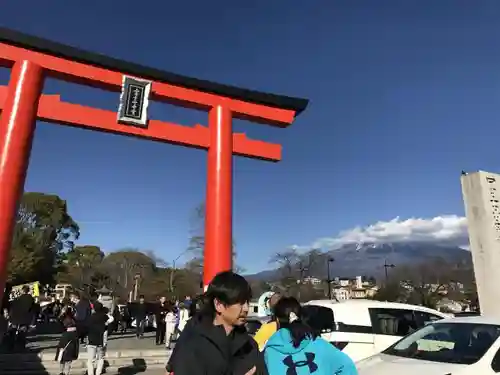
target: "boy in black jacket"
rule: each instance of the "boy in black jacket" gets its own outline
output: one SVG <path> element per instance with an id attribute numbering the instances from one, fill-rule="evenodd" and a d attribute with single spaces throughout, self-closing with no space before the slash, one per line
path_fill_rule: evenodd
<path id="1" fill-rule="evenodd" d="M 167 366 L 167 371 L 172 372 L 176 375 L 219 375 L 223 374 L 246 375 L 267 375 L 267 371 L 263 357 L 255 341 L 246 331 L 244 326 L 248 312 L 248 303 L 251 297 L 251 289 L 247 281 L 240 275 L 228 271 L 217 274 L 205 293 L 203 305 L 200 312 L 189 320 L 175 347 Z"/>

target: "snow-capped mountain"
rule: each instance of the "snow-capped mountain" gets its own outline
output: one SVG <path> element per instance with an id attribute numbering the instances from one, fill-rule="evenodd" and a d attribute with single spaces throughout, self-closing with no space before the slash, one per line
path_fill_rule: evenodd
<path id="1" fill-rule="evenodd" d="M 470 252 L 458 247 L 429 243 L 416 242 L 412 243 L 377 243 L 349 244 L 328 252 L 321 255 L 322 258 L 313 265 L 309 273 L 317 277 L 326 278 L 327 269 L 326 262 L 328 257 L 332 257 L 336 260 L 331 264 L 330 269 L 331 277 L 352 277 L 358 275 L 381 275 L 384 271 L 384 264 L 386 261 L 391 264 L 398 265 L 418 264 L 435 257 L 443 258 L 451 263 L 456 263 L 471 262 L 471 256 Z M 277 270 L 268 270 L 249 276 L 253 279 L 275 279 L 279 277 Z"/>

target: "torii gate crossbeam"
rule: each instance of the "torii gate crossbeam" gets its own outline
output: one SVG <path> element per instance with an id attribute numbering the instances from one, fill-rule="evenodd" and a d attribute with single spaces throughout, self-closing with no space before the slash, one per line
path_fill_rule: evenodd
<path id="1" fill-rule="evenodd" d="M 215 274 L 232 267 L 232 155 L 236 155 L 271 161 L 280 161 L 282 146 L 248 138 L 243 134 L 235 134 L 232 130 L 232 118 L 238 118 L 275 126 L 285 127 L 291 124 L 296 116 L 307 107 L 308 100 L 258 92 L 178 75 L 93 53 L 0 27 L 0 66 L 12 68 L 9 85 L 0 87 L 0 298 L 3 292 L 18 202 L 22 193 L 37 119 L 54 123 L 144 138 L 151 140 L 208 150 L 207 165 L 204 284 L 208 284 Z M 42 94 L 45 77 L 51 77 L 85 85 L 122 93 L 118 115 L 114 112 L 66 102 L 57 95 Z M 208 112 L 208 127 L 198 124 L 191 127 L 146 118 L 148 100 L 162 101 L 189 108 L 202 109 Z M 133 111 L 126 112 L 129 105 L 133 107 Z M 137 96 L 132 98 L 132 88 Z"/>

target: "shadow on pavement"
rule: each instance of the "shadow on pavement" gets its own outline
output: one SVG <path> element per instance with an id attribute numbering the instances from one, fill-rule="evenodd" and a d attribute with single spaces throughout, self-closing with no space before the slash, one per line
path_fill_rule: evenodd
<path id="1" fill-rule="evenodd" d="M 49 329 L 37 330 L 29 333 L 26 348 L 13 347 L 11 343 L 0 341 L 0 375 L 31 375 L 60 374 L 59 365 L 55 357 L 59 339 L 59 332 L 53 327 Z M 109 341 L 113 343 L 105 360 L 105 371 L 110 375 L 133 375 L 163 369 L 163 358 L 167 360 L 167 351 L 164 358 L 159 347 L 153 345 L 155 341 L 153 337 L 137 341 L 134 333 L 129 332 L 124 334 L 115 333 L 109 337 Z M 83 375 L 86 370 L 86 349 L 81 345 L 79 359 L 73 362 L 71 375 Z M 127 345 L 119 342 L 122 338 Z M 145 354 L 152 351 L 152 354 Z"/>
<path id="2" fill-rule="evenodd" d="M 19 375 L 24 373 L 29 374 L 48 374 L 53 372 L 45 367 L 38 353 L 27 350 L 26 351 L 6 354 L 4 352 L 0 357 L 0 373 L 3 375 Z"/>
<path id="3" fill-rule="evenodd" d="M 145 361 L 141 358 L 134 358 L 132 361 L 132 365 L 130 366 L 120 367 L 118 370 L 118 374 L 127 375 L 132 375 L 144 372 L 147 370 L 147 366 Z"/>

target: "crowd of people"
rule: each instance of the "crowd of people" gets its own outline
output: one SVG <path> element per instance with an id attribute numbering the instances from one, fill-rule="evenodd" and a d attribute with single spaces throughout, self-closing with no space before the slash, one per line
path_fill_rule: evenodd
<path id="1" fill-rule="evenodd" d="M 95 294 L 87 298 L 76 292 L 70 293 L 70 298 L 60 301 L 53 298 L 51 302 L 44 307 L 40 307 L 40 303 L 30 294 L 30 287 L 24 286 L 21 295 L 4 307 L 0 332 L 0 342 L 7 352 L 17 352 L 22 351 L 26 348 L 27 334 L 31 329 L 36 329 L 37 323 L 56 323 L 61 332 L 55 358 L 60 364 L 60 374 L 69 375 L 71 368 L 72 362 L 79 358 L 80 348 L 87 348 L 87 375 L 102 375 L 108 338 L 111 333 L 125 333 L 128 328 L 135 327 L 135 334 L 138 340 L 144 337 L 146 322 L 153 316 L 154 327 L 156 331 L 156 345 L 164 345 L 169 349 L 173 339 L 183 330 L 188 320 L 194 313 L 196 305 L 189 296 L 182 302 L 174 303 L 168 302 L 165 297 L 160 297 L 156 303 L 147 303 L 141 294 L 138 302 L 115 306 L 111 311 L 102 304 Z"/>
<path id="2" fill-rule="evenodd" d="M 229 271 L 217 274 L 208 287 L 195 313 L 188 321 L 173 350 L 166 367 L 167 374 L 184 375 L 305 375 L 309 374 L 322 375 L 357 375 L 357 370 L 353 362 L 348 356 L 320 337 L 320 333 L 312 328 L 308 317 L 303 312 L 301 305 L 295 298 L 276 295 L 270 300 L 272 313 L 272 320 L 261 327 L 254 337 L 247 333 L 245 327 L 252 292 L 250 286 L 244 277 Z"/>
<path id="3" fill-rule="evenodd" d="M 72 362 L 79 358 L 80 343 L 85 344 L 88 353 L 87 372 L 90 375 L 102 373 L 104 362 L 104 351 L 106 346 L 109 327 L 114 320 L 112 314 L 98 301 L 91 302 L 87 299 L 80 299 L 75 292 L 68 301 L 53 303 L 51 311 L 42 311 L 38 302 L 31 296 L 29 287 L 25 286 L 22 290 L 22 294 L 4 308 L 3 317 L 2 344 L 8 347 L 9 351 L 16 351 L 23 350 L 26 345 L 26 336 L 30 328 L 34 328 L 38 320 L 43 316 L 43 319 L 54 319 L 60 323 L 62 331 L 58 344 L 55 358 L 60 364 L 60 373 L 65 375 L 70 373 Z M 94 363 L 97 365 L 94 373 Z"/>
<path id="4" fill-rule="evenodd" d="M 167 349 L 171 347 L 172 342 L 179 333 L 182 332 L 189 318 L 194 314 L 197 302 L 193 302 L 190 296 L 186 296 L 185 300 L 181 302 L 170 302 L 164 297 L 160 297 L 158 303 L 152 304 L 147 304 L 143 295 L 140 295 L 138 303 L 122 310 L 120 317 L 129 316 L 129 320 L 133 326 L 135 324 L 136 337 L 141 340 L 144 336 L 145 327 L 149 320 L 149 318 L 154 316 L 153 323 L 155 327 L 156 333 L 155 337 L 156 345 L 165 345 Z M 120 326 L 130 324 L 126 322 Z"/>
<path id="5" fill-rule="evenodd" d="M 110 311 L 98 300 L 82 298 L 75 292 L 68 301 L 54 303 L 49 311 L 45 311 L 45 319 L 56 319 L 62 329 L 55 360 L 59 362 L 61 375 L 70 375 L 72 362 L 78 359 L 81 346 L 87 349 L 87 375 L 102 375 L 109 333 L 116 331 L 121 332 L 130 325 L 135 326 L 135 334 L 138 340 L 143 339 L 146 323 L 150 316 L 154 316 L 156 344 L 170 348 L 172 341 L 176 342 L 168 360 L 166 370 L 169 375 L 300 375 L 312 374 L 319 375 L 356 375 L 357 371 L 353 361 L 337 348 L 321 338 L 321 332 L 316 331 L 296 298 L 274 294 L 269 300 L 272 316 L 269 322 L 261 326 L 253 337 L 245 329 L 252 293 L 250 285 L 243 276 L 229 271 L 217 274 L 203 295 L 193 301 L 188 297 L 181 303 L 172 303 L 161 297 L 155 304 L 147 303 L 142 295 L 138 302 Z M 42 315 L 27 287 L 4 314 L 9 322 L 6 338 L 25 346 L 26 333 L 36 320 L 35 315 Z"/>

